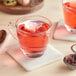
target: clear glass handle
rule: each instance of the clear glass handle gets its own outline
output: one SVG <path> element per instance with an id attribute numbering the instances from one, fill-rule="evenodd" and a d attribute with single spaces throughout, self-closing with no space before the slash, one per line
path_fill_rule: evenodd
<path id="1" fill-rule="evenodd" d="M 16 27 L 15 27 L 13 22 L 9 22 L 8 26 L 7 27 L 7 28 L 9 32 L 15 40 L 19 40 L 17 38 L 16 31 Z"/>

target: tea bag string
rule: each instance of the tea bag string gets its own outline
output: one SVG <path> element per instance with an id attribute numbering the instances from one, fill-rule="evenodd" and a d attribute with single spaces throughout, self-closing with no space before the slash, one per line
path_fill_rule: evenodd
<path id="1" fill-rule="evenodd" d="M 76 54 L 76 51 L 74 50 L 74 46 L 76 46 L 76 44 L 72 45 L 71 48 L 72 52 Z"/>

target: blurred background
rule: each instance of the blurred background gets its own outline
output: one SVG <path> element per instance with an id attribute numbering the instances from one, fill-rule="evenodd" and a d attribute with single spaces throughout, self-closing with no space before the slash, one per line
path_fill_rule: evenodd
<path id="1" fill-rule="evenodd" d="M 43 8 L 42 8 L 39 10 L 29 14 L 19 15 L 13 15 L 5 13 L 0 10 L 0 25 L 5 25 L 10 21 L 15 20 L 21 16 L 34 15 L 40 15 L 48 17 L 52 22 L 54 22 L 58 21 L 58 20 L 63 18 L 62 13 L 63 15 L 62 10 L 62 0 L 44 0 L 44 4 Z"/>

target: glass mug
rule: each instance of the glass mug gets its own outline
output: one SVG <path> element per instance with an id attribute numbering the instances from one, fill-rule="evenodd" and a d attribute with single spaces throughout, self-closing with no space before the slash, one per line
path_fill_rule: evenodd
<path id="1" fill-rule="evenodd" d="M 26 17 L 22 17 L 18 19 L 15 23 L 15 26 L 13 23 L 12 25 L 14 25 L 16 29 L 17 38 L 20 46 L 20 50 L 24 53 L 23 54 L 31 58 L 34 58 L 42 56 L 44 52 L 45 51 L 49 41 L 49 37 L 52 24 L 50 20 L 48 18 L 41 16 L 28 16 Z M 8 27 L 11 26 L 11 25 L 10 23 Z"/>
<path id="2" fill-rule="evenodd" d="M 67 30 L 71 32 L 76 33 L 76 0 L 63 0 L 62 6 L 63 4 L 63 10 L 64 16 L 65 26 L 67 29 Z"/>

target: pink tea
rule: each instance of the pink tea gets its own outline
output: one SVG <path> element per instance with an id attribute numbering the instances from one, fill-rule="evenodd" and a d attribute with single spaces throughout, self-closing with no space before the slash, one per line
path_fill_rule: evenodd
<path id="1" fill-rule="evenodd" d="M 48 43 L 48 35 L 46 31 L 50 28 L 50 25 L 42 21 L 37 21 L 29 20 L 27 21 L 26 21 L 18 25 L 17 35 L 18 37 L 21 48 L 25 51 L 23 52 L 30 53 L 34 53 L 43 52 L 45 49 Z"/>
<path id="2" fill-rule="evenodd" d="M 66 25 L 72 29 L 76 29 L 76 1 L 69 1 L 71 2 L 67 2 L 63 4 L 64 17 L 65 23 Z"/>

